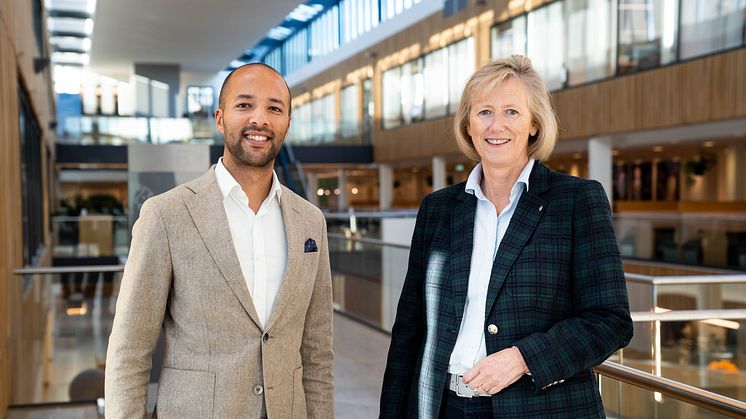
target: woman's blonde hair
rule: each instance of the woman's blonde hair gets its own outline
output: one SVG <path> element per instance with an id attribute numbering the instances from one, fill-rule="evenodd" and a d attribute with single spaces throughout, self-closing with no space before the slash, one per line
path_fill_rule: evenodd
<path id="1" fill-rule="evenodd" d="M 558 124 L 549 93 L 542 78 L 533 67 L 529 58 L 521 55 L 513 55 L 509 57 L 493 60 L 474 73 L 465 85 L 461 99 L 454 118 L 454 128 L 457 144 L 463 153 L 469 158 L 478 162 L 480 158 L 467 131 L 472 101 L 477 97 L 483 97 L 494 91 L 503 81 L 509 78 L 515 78 L 522 83 L 527 92 L 529 109 L 533 123 L 538 129 L 536 135 L 530 135 L 528 143 L 528 157 L 538 160 L 546 160 L 552 152 L 556 143 L 558 132 Z"/>

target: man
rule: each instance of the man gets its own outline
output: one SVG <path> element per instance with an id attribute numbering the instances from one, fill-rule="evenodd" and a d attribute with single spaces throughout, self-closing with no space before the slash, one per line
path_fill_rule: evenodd
<path id="1" fill-rule="evenodd" d="M 215 124 L 225 138 L 224 157 L 202 177 L 145 201 L 133 230 L 133 239 L 117 303 L 117 310 L 108 349 L 106 375 L 106 418 L 144 417 L 151 357 L 162 327 L 166 338 L 155 413 L 161 418 L 333 418 L 332 296 L 325 220 L 319 210 L 280 184 L 272 167 L 290 125 L 290 92 L 284 80 L 273 68 L 260 64 L 249 64 L 231 72 L 222 86 Z"/>

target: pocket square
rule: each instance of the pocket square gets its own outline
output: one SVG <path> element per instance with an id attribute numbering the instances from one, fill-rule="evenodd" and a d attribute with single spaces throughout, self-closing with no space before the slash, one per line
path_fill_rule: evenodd
<path id="1" fill-rule="evenodd" d="M 304 248 L 304 253 L 308 253 L 317 252 L 318 250 L 317 245 L 314 239 L 312 238 L 308 238 L 305 243 Z"/>

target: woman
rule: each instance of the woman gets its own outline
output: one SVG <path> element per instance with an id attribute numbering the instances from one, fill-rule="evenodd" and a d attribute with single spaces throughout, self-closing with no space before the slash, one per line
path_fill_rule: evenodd
<path id="1" fill-rule="evenodd" d="M 479 162 L 466 181 L 426 196 L 418 213 L 406 277 L 393 330 L 381 398 L 381 418 L 449 418 L 605 417 L 592 368 L 631 340 L 632 328 L 621 260 L 614 234 L 607 197 L 600 183 L 553 172 L 541 163 L 552 152 L 557 136 L 557 123 L 546 87 L 526 56 L 516 56 L 491 62 L 475 73 L 466 85 L 454 122 L 457 143 L 466 156 Z"/>

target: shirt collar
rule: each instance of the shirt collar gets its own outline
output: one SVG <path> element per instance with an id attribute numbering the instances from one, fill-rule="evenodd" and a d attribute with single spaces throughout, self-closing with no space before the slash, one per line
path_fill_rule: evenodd
<path id="1" fill-rule="evenodd" d="M 240 185 L 230 173 L 222 162 L 222 157 L 221 157 L 215 167 L 215 173 L 218 184 L 224 199 L 227 199 L 231 193 L 235 191 L 239 192 L 245 196 L 245 194 Z M 273 169 L 273 179 L 269 194 L 267 198 L 270 199 L 276 194 L 279 202 L 282 194 L 282 189 L 278 178 L 275 171 Z"/>
<path id="2" fill-rule="evenodd" d="M 481 182 L 483 175 L 482 167 L 481 163 L 478 163 L 471 172 L 467 180 L 465 188 L 465 192 L 474 195 L 479 199 L 486 200 L 486 198 L 481 189 Z M 511 191 L 511 202 L 515 195 L 520 189 L 518 186 L 522 184 L 525 185 L 525 189 L 529 190 L 529 178 L 535 162 L 535 159 L 529 159 L 527 163 L 524 167 L 519 176 Z"/>

